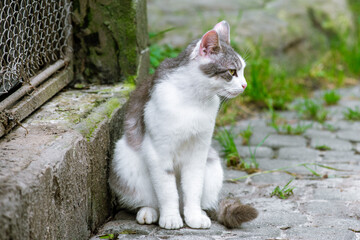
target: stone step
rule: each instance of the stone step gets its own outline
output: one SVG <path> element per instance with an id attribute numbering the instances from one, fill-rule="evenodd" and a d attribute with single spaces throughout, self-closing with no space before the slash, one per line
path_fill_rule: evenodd
<path id="1" fill-rule="evenodd" d="M 87 239 L 90 235 L 111 213 L 111 198 L 107 184 L 108 172 L 108 163 L 114 140 L 120 136 L 121 108 L 127 99 L 129 92 L 133 87 L 129 85 L 118 85 L 116 86 L 98 86 L 80 90 L 74 90 L 68 89 L 58 94 L 34 113 L 19 127 L 6 136 L 0 139 L 0 238 L 4 240 L 17 239 Z"/>

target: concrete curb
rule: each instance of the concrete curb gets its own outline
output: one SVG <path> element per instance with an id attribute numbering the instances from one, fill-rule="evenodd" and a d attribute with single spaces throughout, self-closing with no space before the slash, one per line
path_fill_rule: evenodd
<path id="1" fill-rule="evenodd" d="M 108 161 L 112 148 L 112 143 L 120 134 L 120 130 L 116 131 L 121 123 L 122 114 L 121 109 L 127 98 L 130 88 L 126 86 L 120 85 L 115 87 L 99 86 L 94 89 L 76 91 L 72 90 L 62 92 L 27 119 L 23 125 L 26 129 L 19 127 L 0 140 L 0 235 L 2 239 L 87 239 L 93 231 L 107 219 L 111 213 L 111 196 L 107 185 L 108 171 Z M 93 121 L 94 114 L 98 117 Z M 80 110 L 87 107 L 86 111 Z M 74 99 L 78 100 L 75 105 Z"/>

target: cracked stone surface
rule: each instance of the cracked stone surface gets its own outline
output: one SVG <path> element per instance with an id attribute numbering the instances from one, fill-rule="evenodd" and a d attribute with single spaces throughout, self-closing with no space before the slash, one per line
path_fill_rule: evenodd
<path id="1" fill-rule="evenodd" d="M 247 162 L 258 144 L 267 136 L 266 141 L 256 149 L 256 159 L 262 172 L 281 168 L 285 171 L 275 171 L 271 173 L 258 173 L 248 178 L 246 172 L 224 167 L 225 177 L 222 198 L 230 195 L 240 197 L 244 203 L 250 204 L 258 209 L 259 213 L 258 218 L 251 222 L 243 224 L 240 229 L 228 229 L 213 220 L 211 229 L 198 230 L 185 227 L 179 230 L 164 230 L 155 225 L 140 225 L 136 223 L 134 214 L 122 210 L 111 220 L 106 223 L 90 240 L 100 240 L 99 236 L 110 233 L 115 234 L 116 239 L 251 239 L 288 239 L 321 240 L 325 239 L 338 240 L 360 240 L 360 144 L 359 139 L 360 122 L 354 121 L 346 121 L 337 114 L 322 124 L 306 120 L 301 120 L 302 124 L 313 124 L 311 128 L 298 135 L 291 135 L 279 134 L 269 126 L 270 116 L 262 113 L 253 118 L 237 122 L 233 128 L 228 127 L 237 137 L 239 132 L 246 129 L 250 125 L 254 131 L 248 146 L 243 144 L 242 138 L 235 139 L 239 153 Z M 340 112 L 350 106 L 359 106 L 360 86 L 347 89 L 340 89 L 341 100 L 337 107 L 325 107 L 336 109 Z M 293 194 L 285 200 L 271 195 L 276 186 L 283 187 L 292 179 L 290 187 L 294 187 Z M 300 121 L 295 111 L 286 111 L 282 117 L 292 123 Z M 332 150 L 320 151 L 315 148 L 320 145 L 326 145 Z M 216 149 L 221 150 L 220 146 L 215 140 L 213 144 Z M 322 92 L 318 91 L 315 96 L 321 97 Z M 237 181 L 226 181 L 237 179 Z"/>

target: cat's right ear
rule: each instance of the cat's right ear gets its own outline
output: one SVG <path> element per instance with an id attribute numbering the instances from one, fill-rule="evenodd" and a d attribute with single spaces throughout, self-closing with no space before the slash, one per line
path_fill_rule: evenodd
<path id="1" fill-rule="evenodd" d="M 199 54 L 202 56 L 207 56 L 209 55 L 218 53 L 220 49 L 220 45 L 218 33 L 214 30 L 211 30 L 206 33 L 203 36 L 201 40 L 199 51 Z"/>

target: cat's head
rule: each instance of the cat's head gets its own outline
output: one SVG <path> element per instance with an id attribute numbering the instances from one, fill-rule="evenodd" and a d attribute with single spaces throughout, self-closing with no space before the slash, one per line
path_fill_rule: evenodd
<path id="1" fill-rule="evenodd" d="M 234 50 L 230 45 L 230 26 L 225 20 L 216 24 L 213 29 L 205 33 L 197 43 L 190 56 L 190 59 L 198 62 L 201 72 L 210 79 L 210 85 L 217 95 L 228 98 L 232 98 L 243 92 L 247 85 L 244 75 L 244 69 L 246 65 L 244 59 L 237 53 Z"/>

